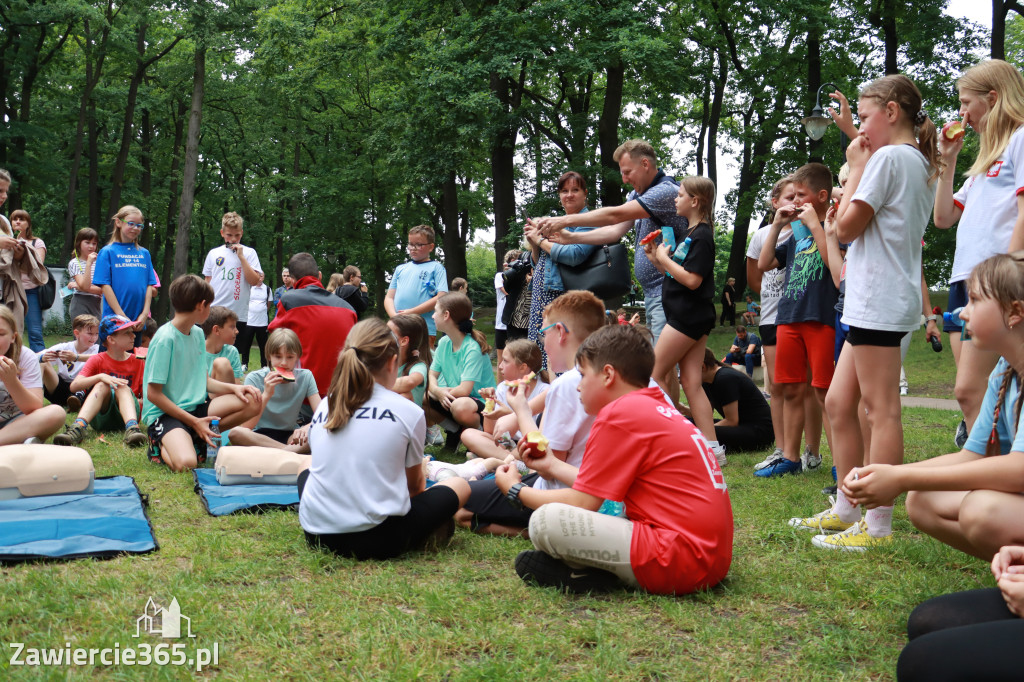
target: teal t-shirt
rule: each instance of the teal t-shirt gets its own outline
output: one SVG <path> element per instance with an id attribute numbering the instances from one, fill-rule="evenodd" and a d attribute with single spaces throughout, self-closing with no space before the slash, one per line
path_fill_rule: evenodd
<path id="1" fill-rule="evenodd" d="M 183 334 L 170 322 L 160 327 L 151 341 L 146 359 L 143 378 L 144 394 L 142 421 L 150 425 L 164 413 L 148 400 L 147 388 L 150 383 L 162 384 L 164 394 L 180 408 L 188 412 L 208 400 L 205 337 L 200 326 L 193 326 L 189 334 Z"/>
<path id="2" fill-rule="evenodd" d="M 493 371 L 489 358 L 483 354 L 479 344 L 471 335 L 467 334 L 457 352 L 453 351 L 451 339 L 445 335 L 438 343 L 430 370 L 439 372 L 438 385 L 450 388 L 458 387 L 464 381 L 474 381 L 471 397 L 480 399 L 479 388 L 494 387 L 495 383 Z"/>
<path id="3" fill-rule="evenodd" d="M 211 371 L 215 360 L 220 357 L 224 357 L 228 359 L 232 367 L 233 374 L 237 378 L 241 378 L 245 375 L 245 371 L 242 365 L 239 352 L 233 345 L 225 344 L 218 353 L 211 353 L 206 350 L 207 375 Z"/>
<path id="4" fill-rule="evenodd" d="M 406 365 L 400 367 L 398 373 L 400 377 L 419 373 L 423 380 L 419 385 L 413 388 L 411 392 L 414 404 L 423 405 L 424 392 L 426 388 L 428 380 L 428 370 L 425 363 L 421 361 L 413 364 L 409 369 L 408 374 L 404 374 Z"/>

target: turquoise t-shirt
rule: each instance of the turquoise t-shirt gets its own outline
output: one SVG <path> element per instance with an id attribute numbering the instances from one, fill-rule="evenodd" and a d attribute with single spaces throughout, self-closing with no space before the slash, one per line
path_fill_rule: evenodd
<path id="1" fill-rule="evenodd" d="M 144 394 L 142 421 L 150 425 L 164 413 L 148 400 L 148 387 L 150 383 L 163 384 L 163 394 L 184 411 L 189 411 L 208 400 L 205 337 L 200 326 L 193 326 L 187 335 L 182 333 L 170 322 L 160 327 L 151 341 L 146 359 L 143 378 Z"/>
<path id="2" fill-rule="evenodd" d="M 224 357 L 228 359 L 232 367 L 233 374 L 237 378 L 241 378 L 245 375 L 245 371 L 242 365 L 239 352 L 233 345 L 225 344 L 218 353 L 211 353 L 206 350 L 207 375 L 211 371 L 215 360 L 220 357 Z"/>
<path id="3" fill-rule="evenodd" d="M 402 365 L 399 369 L 398 373 L 400 377 L 419 373 L 423 380 L 419 385 L 413 388 L 411 392 L 414 404 L 422 405 L 424 393 L 428 382 L 428 370 L 425 363 L 421 361 L 412 365 L 409 370 L 407 375 L 404 373 L 406 365 Z"/>
<path id="4" fill-rule="evenodd" d="M 474 381 L 471 397 L 480 399 L 479 388 L 494 387 L 495 383 L 493 371 L 489 358 L 483 354 L 479 344 L 471 335 L 467 335 L 457 352 L 453 351 L 451 339 L 445 335 L 438 343 L 430 370 L 439 372 L 438 385 L 450 388 L 458 387 L 464 381 Z"/>

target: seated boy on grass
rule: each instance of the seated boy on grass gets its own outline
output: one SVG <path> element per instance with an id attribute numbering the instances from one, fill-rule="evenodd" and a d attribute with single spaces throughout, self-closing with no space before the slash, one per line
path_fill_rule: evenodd
<path id="1" fill-rule="evenodd" d="M 158 329 L 149 347 L 144 370 L 145 395 L 142 419 L 148 426 L 148 433 L 153 450 L 150 454 L 151 459 L 165 462 L 172 471 L 178 472 L 197 467 L 200 456 L 205 460 L 205 444 L 212 444 L 214 438 L 220 438 L 210 428 L 211 419 L 219 418 L 221 431 L 241 424 L 259 413 L 262 398 L 257 388 L 218 381 L 207 375 L 205 337 L 199 325 L 207 319 L 214 296 L 213 288 L 199 276 L 191 274 L 178 277 L 169 286 L 169 298 L 175 312 L 172 320 Z"/>
<path id="2" fill-rule="evenodd" d="M 596 416 L 573 487 L 548 491 L 523 486 L 515 466 L 504 465 L 496 471 L 496 483 L 510 502 L 534 509 L 529 526 L 530 538 L 536 549 L 523 551 L 516 557 L 515 568 L 522 579 L 575 592 L 602 591 L 628 586 L 662 594 L 683 594 L 715 586 L 727 575 L 732 556 L 733 524 L 731 505 L 722 473 L 705 438 L 686 418 L 666 404 L 659 389 L 648 387 L 655 357 L 649 341 L 634 327 L 613 325 L 599 330 L 585 340 L 576 355 L 580 400 L 587 414 Z M 526 464 L 543 475 L 561 463 L 547 451 L 537 458 L 523 442 L 519 448 Z M 597 513 L 605 499 L 624 502 L 626 518 Z"/>
<path id="3" fill-rule="evenodd" d="M 254 387 L 262 392 L 261 412 L 241 425 L 231 430 L 229 437 L 231 445 L 272 447 L 285 449 L 309 455 L 308 428 L 297 429 L 297 422 L 303 403 L 308 402 L 314 413 L 321 399 L 311 370 L 294 368 L 302 354 L 302 345 L 296 333 L 288 328 L 278 328 L 271 333 L 266 343 L 265 350 L 270 366 L 249 373 L 245 379 L 245 385 Z"/>
<path id="4" fill-rule="evenodd" d="M 245 371 L 239 353 L 234 344 L 238 334 L 238 317 L 232 310 L 223 306 L 212 306 L 209 310 L 209 315 L 201 327 L 205 335 L 205 341 L 207 372 L 213 379 L 226 383 L 241 384 Z"/>
<path id="5" fill-rule="evenodd" d="M 130 447 L 144 446 L 149 441 L 138 425 L 139 401 L 142 396 L 143 361 L 132 354 L 135 338 L 135 321 L 119 315 L 109 315 L 103 318 L 98 337 L 107 350 L 90 358 L 70 386 L 74 392 L 87 392 L 86 397 L 74 422 L 61 433 L 53 437 L 54 444 L 69 446 L 82 443 L 90 423 L 97 432 L 124 429 L 124 442 Z"/>
<path id="6" fill-rule="evenodd" d="M 44 389 L 44 397 L 52 403 L 67 407 L 70 411 L 74 412 L 80 409 L 84 396 L 76 394 L 69 388 L 88 359 L 100 351 L 97 342 L 100 321 L 91 314 L 77 315 L 73 321 L 73 341 L 57 344 L 39 353 L 39 360 L 41 365 Z"/>

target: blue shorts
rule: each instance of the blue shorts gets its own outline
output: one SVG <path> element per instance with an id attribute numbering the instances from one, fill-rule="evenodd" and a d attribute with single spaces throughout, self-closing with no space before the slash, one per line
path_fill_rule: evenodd
<path id="1" fill-rule="evenodd" d="M 967 305 L 968 301 L 967 284 L 967 280 L 963 280 L 950 284 L 947 309 L 950 312 Z M 943 322 L 942 331 L 949 333 L 961 332 L 963 327 L 947 322 Z M 966 341 L 970 337 L 965 337 Z"/>

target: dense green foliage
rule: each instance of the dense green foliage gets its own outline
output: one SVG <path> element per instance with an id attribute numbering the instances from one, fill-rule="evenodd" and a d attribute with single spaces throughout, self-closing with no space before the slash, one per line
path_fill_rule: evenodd
<path id="1" fill-rule="evenodd" d="M 800 124 L 820 84 L 831 81 L 852 96 L 860 85 L 896 66 L 919 82 L 933 119 L 942 120 L 956 109 L 954 77 L 981 52 L 982 34 L 942 13 L 944 0 L 850 6 L 829 0 L 784 0 L 772 3 L 702 0 L 692 3 L 627 3 L 620 0 L 473 0 L 461 3 L 377 0 L 345 5 L 323 0 L 197 0 L 187 3 L 94 0 L 12 0 L 0 4 L 0 164 L 16 177 L 6 209 L 29 209 L 55 264 L 69 257 L 74 230 L 89 225 L 108 235 L 110 217 L 120 204 L 138 204 L 151 224 L 144 237 L 162 278 L 199 269 L 203 254 L 216 242 L 221 213 L 234 209 L 246 218 L 246 241 L 256 246 L 272 279 L 291 252 L 311 250 L 326 273 L 356 262 L 380 303 L 391 271 L 404 258 L 405 229 L 423 222 L 438 229 L 438 251 L 452 277 L 469 275 L 466 246 L 482 233 L 493 234 L 492 267 L 520 239 L 522 215 L 555 212 L 554 180 L 567 169 L 580 170 L 589 181 L 591 205 L 617 204 L 625 195 L 611 153 L 620 141 L 635 136 L 651 140 L 672 175 L 702 173 L 721 183 L 728 159 L 738 182 L 721 206 L 720 267 L 742 280 L 742 252 L 751 219 L 757 220 L 772 181 L 809 159 L 822 158 L 838 171 L 841 150 L 834 125 L 820 143 L 809 143 Z M 953 232 L 928 238 L 928 279 L 940 282 L 948 270 Z M 1010 58 L 1017 57 L 1012 19 L 1008 41 Z"/>

